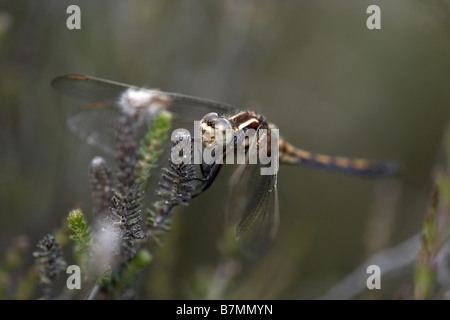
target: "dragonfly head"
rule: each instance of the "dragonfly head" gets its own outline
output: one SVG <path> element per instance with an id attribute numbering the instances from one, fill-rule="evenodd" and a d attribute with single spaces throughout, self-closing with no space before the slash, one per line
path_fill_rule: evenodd
<path id="1" fill-rule="evenodd" d="M 233 136 L 233 128 L 229 121 L 225 118 L 221 117 L 216 113 L 208 113 L 202 118 L 200 126 L 202 131 L 202 135 L 203 145 L 206 147 L 213 147 L 217 145 L 225 146 L 232 140 Z"/>

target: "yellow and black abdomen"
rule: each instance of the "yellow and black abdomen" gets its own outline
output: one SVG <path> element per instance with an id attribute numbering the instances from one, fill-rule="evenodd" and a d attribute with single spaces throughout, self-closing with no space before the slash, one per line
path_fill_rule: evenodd
<path id="1" fill-rule="evenodd" d="M 400 168 L 394 163 L 359 158 L 355 158 L 336 156 L 314 153 L 297 148 L 285 141 L 280 139 L 279 145 L 280 163 L 281 164 L 303 165 L 313 167 L 326 169 L 345 173 L 376 177 L 379 176 L 393 176 L 397 174 Z"/>

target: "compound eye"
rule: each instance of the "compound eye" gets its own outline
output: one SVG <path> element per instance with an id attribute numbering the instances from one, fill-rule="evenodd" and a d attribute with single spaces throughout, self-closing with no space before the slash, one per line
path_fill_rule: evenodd
<path id="1" fill-rule="evenodd" d="M 217 144 L 220 144 L 224 146 L 228 144 L 232 140 L 233 134 L 233 130 L 232 126 L 228 120 L 224 118 L 219 118 L 215 120 L 215 140 Z"/>
<path id="2" fill-rule="evenodd" d="M 217 113 L 211 112 L 213 113 L 209 113 L 204 116 L 201 121 L 203 123 L 205 123 L 209 125 L 212 124 L 214 124 L 216 120 L 220 118 Z"/>

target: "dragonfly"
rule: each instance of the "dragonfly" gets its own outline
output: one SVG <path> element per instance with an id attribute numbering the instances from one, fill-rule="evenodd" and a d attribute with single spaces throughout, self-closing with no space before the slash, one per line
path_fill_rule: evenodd
<path id="1" fill-rule="evenodd" d="M 113 81 L 85 75 L 70 74 L 55 78 L 51 85 L 59 92 L 85 102 L 67 119 L 68 128 L 90 144 L 94 144 L 110 154 L 114 154 L 114 134 L 119 114 L 124 108 L 124 100 L 132 100 L 141 93 L 146 97 L 132 110 L 142 116 L 138 126 L 144 127 L 149 124 L 156 113 L 163 109 L 171 113 L 174 117 L 173 125 L 184 129 L 194 121 L 200 121 L 202 139 L 208 144 L 225 149 L 225 155 L 230 148 L 242 143 L 242 149 L 247 158 L 253 152 L 258 157 L 257 151 L 263 145 L 269 146 L 266 151 L 274 152 L 270 146 L 274 138 L 273 132 L 276 127 L 263 116 L 251 110 L 244 110 L 232 105 L 202 98 L 150 89 L 146 89 Z M 279 210 L 277 190 L 277 170 L 270 174 L 261 174 L 262 163 L 250 164 L 244 163 L 239 165 L 229 180 L 229 194 L 227 204 L 228 215 L 232 217 L 231 221 L 237 221 L 236 237 L 243 253 L 250 258 L 260 256 L 270 247 L 277 235 L 279 226 Z M 398 171 L 398 165 L 391 162 L 329 155 L 307 151 L 296 147 L 282 138 L 277 136 L 277 164 L 300 165 L 326 169 L 354 175 L 374 177 L 393 177 Z M 196 180 L 203 181 L 194 196 L 200 195 L 211 186 L 225 161 L 214 161 L 206 166 L 201 166 L 202 176 Z M 250 129 L 262 134 L 240 142 L 235 139 L 229 139 L 225 131 L 230 131 L 238 137 Z M 225 133 L 225 138 L 219 139 L 217 133 Z"/>

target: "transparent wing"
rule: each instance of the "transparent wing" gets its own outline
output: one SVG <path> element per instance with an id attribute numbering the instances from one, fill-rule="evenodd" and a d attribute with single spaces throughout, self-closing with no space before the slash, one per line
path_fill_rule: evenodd
<path id="1" fill-rule="evenodd" d="M 279 220 L 278 196 L 276 187 L 277 183 L 277 175 L 261 175 L 261 164 L 249 164 L 245 165 L 240 165 L 233 175 L 230 180 L 230 194 L 227 209 L 227 217 L 234 221 L 239 221 L 236 228 L 236 237 L 240 245 L 242 251 L 248 258 L 253 259 L 258 258 L 267 250 L 274 240 L 278 232 Z M 250 150 L 256 150 L 256 138 L 251 145 Z"/>
<path id="2" fill-rule="evenodd" d="M 253 259 L 262 255 L 270 246 L 277 235 L 279 223 L 279 218 L 278 199 L 276 185 L 277 175 L 259 175 L 259 165 L 246 165 L 242 171 L 241 167 L 233 177 L 233 181 L 230 186 L 230 202 L 228 206 L 228 215 L 232 217 L 240 216 L 241 218 L 236 228 L 236 237 L 243 253 L 249 258 Z"/>
<path id="3" fill-rule="evenodd" d="M 52 85 L 57 91 L 85 102 L 95 103 L 102 102 L 104 107 L 109 107 L 118 108 L 117 102 L 121 94 L 126 90 L 130 88 L 139 88 L 130 85 L 99 78 L 81 75 L 64 75 L 53 80 Z M 163 92 L 160 93 L 171 98 L 172 102 L 168 108 L 168 110 L 180 118 L 191 122 L 195 120 L 200 121 L 205 114 L 211 112 L 216 112 L 221 115 L 232 115 L 241 111 L 240 109 L 234 106 L 214 101 L 175 93 Z M 92 110 L 92 107 L 87 109 L 81 108 L 84 111 Z"/>
<path id="4" fill-rule="evenodd" d="M 137 89 L 137 87 L 104 79 L 88 76 L 71 74 L 56 78 L 52 81 L 52 85 L 57 91 L 82 101 L 86 104 L 76 109 L 69 118 L 68 125 L 71 131 L 75 133 L 81 138 L 92 144 L 99 146 L 105 151 L 109 153 L 114 149 L 114 132 L 120 108 L 118 101 L 122 93 L 129 88 L 133 88 Z M 239 108 L 233 106 L 210 100 L 173 93 L 160 92 L 170 98 L 171 102 L 167 110 L 174 114 L 173 129 L 181 128 L 188 129 L 193 135 L 194 121 L 200 121 L 204 115 L 210 112 L 217 112 L 218 114 L 227 116 L 240 112 Z M 151 119 L 140 123 L 139 125 L 151 123 Z M 142 133 L 146 130 L 140 130 Z"/>
<path id="5" fill-rule="evenodd" d="M 64 94 L 86 102 L 109 102 L 114 104 L 118 99 L 123 91 L 134 87 L 129 85 L 116 82 L 104 79 L 81 75 L 70 74 L 68 75 L 61 76 L 52 80 L 51 84 L 56 90 Z"/>
<path id="6" fill-rule="evenodd" d="M 115 134 L 117 126 L 117 122 L 119 113 L 118 109 L 105 106 L 101 108 L 97 108 L 87 105 L 71 114 L 67 120 L 67 125 L 70 131 L 74 133 L 83 140 L 92 145 L 94 145 L 102 149 L 105 153 L 114 154 L 115 144 Z"/>

